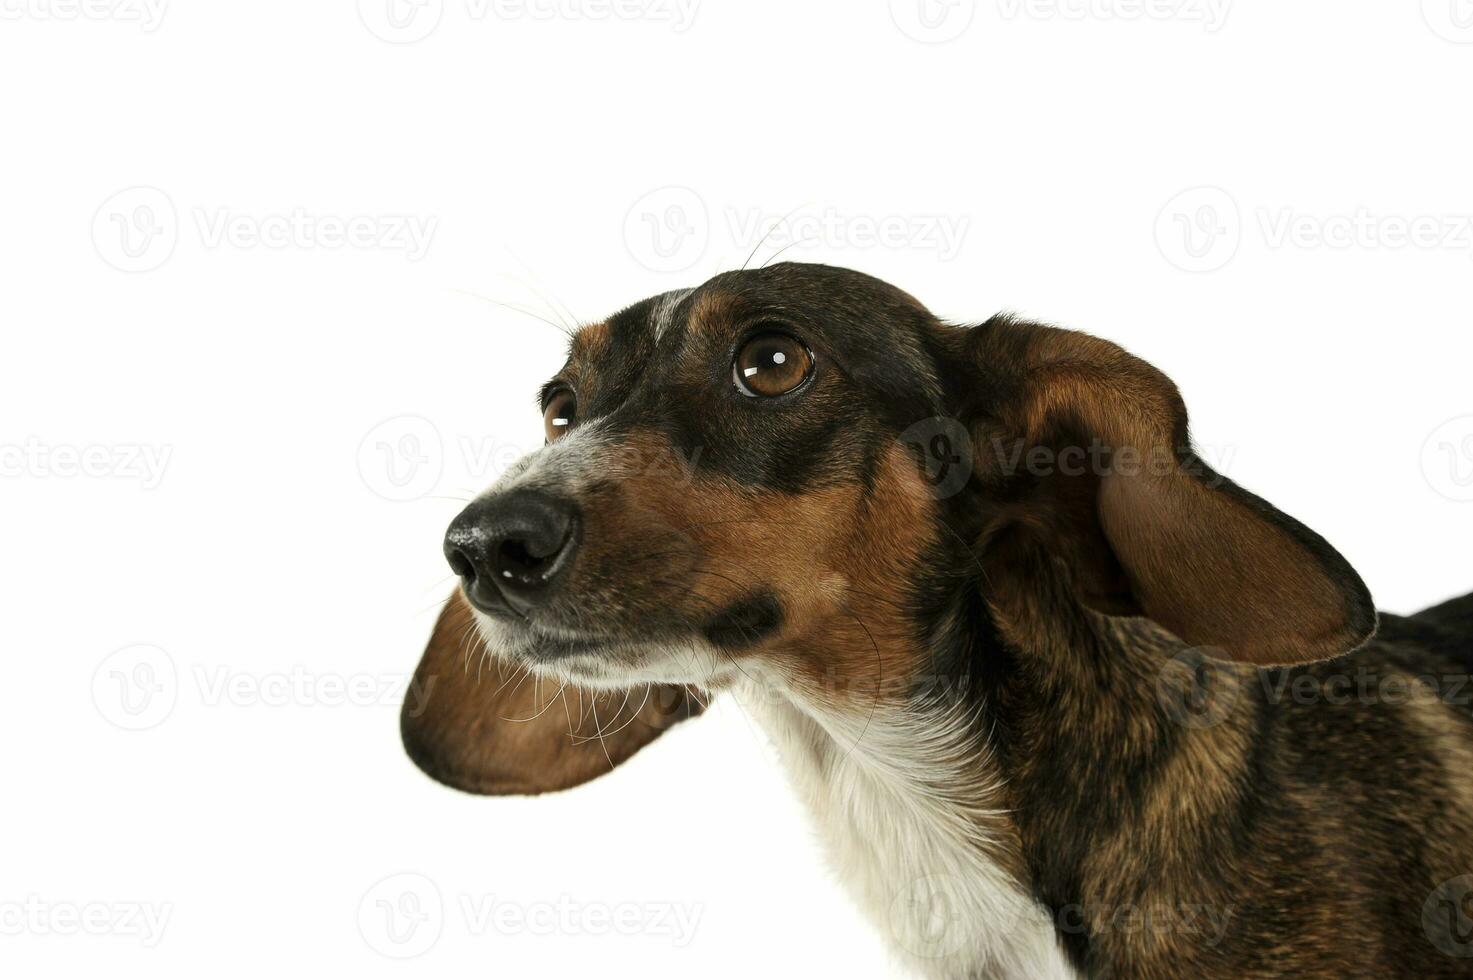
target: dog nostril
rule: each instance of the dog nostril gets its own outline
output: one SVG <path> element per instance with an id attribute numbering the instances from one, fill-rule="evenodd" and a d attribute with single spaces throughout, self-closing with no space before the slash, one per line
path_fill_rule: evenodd
<path id="1" fill-rule="evenodd" d="M 459 549 L 454 549 L 448 556 L 448 562 L 454 574 L 462 578 L 473 579 L 477 576 L 473 565 L 469 558 Z"/>
<path id="2" fill-rule="evenodd" d="M 497 570 L 502 579 L 521 586 L 536 586 L 545 584 L 546 573 L 562 550 L 564 542 L 559 542 L 551 548 L 539 547 L 537 543 L 528 540 L 513 538 L 502 542 L 498 550 Z"/>

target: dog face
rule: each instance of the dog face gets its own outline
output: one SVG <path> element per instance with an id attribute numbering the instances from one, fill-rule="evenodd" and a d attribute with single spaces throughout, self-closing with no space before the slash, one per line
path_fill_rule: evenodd
<path id="1" fill-rule="evenodd" d="M 904 593 L 903 581 L 930 541 L 926 488 L 897 438 L 907 424 L 934 414 L 940 390 L 924 337 L 927 314 L 900 291 L 854 273 L 788 266 L 719 277 L 700 288 L 649 299 L 577 334 L 567 363 L 541 391 L 549 444 L 523 461 L 451 527 L 445 549 L 498 652 L 538 669 L 555 669 L 582 683 L 619 686 L 651 680 L 711 684 L 738 668 L 740 660 L 831 628 L 857 588 Z"/>
<path id="2" fill-rule="evenodd" d="M 1051 630 L 1047 595 L 1106 615 L 1144 616 L 1217 655 L 1266 665 L 1334 656 L 1362 641 L 1375 626 L 1369 597 L 1349 566 L 1316 535 L 1211 471 L 1190 451 L 1181 399 L 1165 376 L 1111 344 L 1087 336 L 998 318 L 970 329 L 945 326 L 908 294 L 863 274 L 820 266 L 787 264 L 718 276 L 697 288 L 655 296 L 576 334 L 567 363 L 540 392 L 548 444 L 519 463 L 452 523 L 443 545 L 469 608 L 453 600 L 420 669 L 438 681 L 441 701 L 404 725 L 410 752 L 431 774 L 465 788 L 520 792 L 571 784 L 582 768 L 537 778 L 527 727 L 515 735 L 522 763 L 512 764 L 491 719 L 503 698 L 452 677 L 463 634 L 474 627 L 516 692 L 527 674 L 575 686 L 591 703 L 629 715 L 629 690 L 645 699 L 615 751 L 626 756 L 697 707 L 693 692 L 718 688 L 739 674 L 760 673 L 832 710 L 866 710 L 882 699 L 906 700 L 925 677 L 957 668 L 937 653 L 986 620 L 990 637 Z M 553 709 L 575 737 L 584 719 Z M 523 775 L 499 782 L 485 773 L 510 766 Z M 971 658 L 987 658 L 986 644 L 964 643 Z"/>

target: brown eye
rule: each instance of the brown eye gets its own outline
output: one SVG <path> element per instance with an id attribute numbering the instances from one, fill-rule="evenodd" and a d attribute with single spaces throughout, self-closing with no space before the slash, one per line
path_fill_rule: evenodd
<path id="1" fill-rule="evenodd" d="M 544 423 L 546 438 L 550 443 L 561 437 L 571 428 L 576 420 L 576 397 L 571 389 L 562 389 L 551 395 L 544 413 Z"/>
<path id="2" fill-rule="evenodd" d="M 813 357 L 804 344 L 790 335 L 779 333 L 765 333 L 748 340 L 738 353 L 734 366 L 734 378 L 739 389 L 746 395 L 756 397 L 775 397 L 792 391 L 804 382 L 812 372 Z"/>

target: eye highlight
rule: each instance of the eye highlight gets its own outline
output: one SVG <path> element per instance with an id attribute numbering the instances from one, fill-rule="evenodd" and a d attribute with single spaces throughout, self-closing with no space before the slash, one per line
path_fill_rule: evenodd
<path id="1" fill-rule="evenodd" d="M 794 391 L 812 374 L 814 359 L 807 347 L 795 337 L 784 333 L 769 332 L 755 336 L 744 343 L 737 355 L 733 367 L 734 382 L 742 393 L 751 397 L 775 397 Z"/>
<path id="2" fill-rule="evenodd" d="M 562 436 L 575 424 L 577 416 L 577 402 L 575 393 L 569 388 L 561 388 L 550 395 L 544 413 L 544 423 L 545 435 L 548 442 L 553 442 Z"/>

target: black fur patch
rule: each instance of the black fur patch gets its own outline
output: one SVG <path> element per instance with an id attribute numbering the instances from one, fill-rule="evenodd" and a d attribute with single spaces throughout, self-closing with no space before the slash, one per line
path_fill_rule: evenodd
<path id="1" fill-rule="evenodd" d="M 777 630 L 782 625 L 783 613 L 780 603 L 771 593 L 761 593 L 728 606 L 708 620 L 703 630 L 705 637 L 714 645 L 725 650 L 735 650 L 754 645 Z"/>

